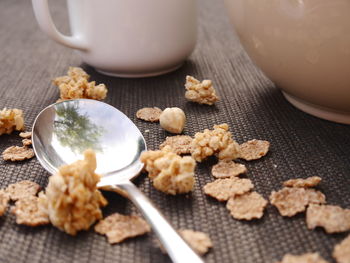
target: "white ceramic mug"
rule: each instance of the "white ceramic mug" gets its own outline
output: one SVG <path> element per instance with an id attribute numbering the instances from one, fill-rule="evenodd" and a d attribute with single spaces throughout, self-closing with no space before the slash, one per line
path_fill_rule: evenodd
<path id="1" fill-rule="evenodd" d="M 197 5 L 196 0 L 67 0 L 72 36 L 66 36 L 57 31 L 49 12 L 48 0 L 32 0 L 35 16 L 42 30 L 56 41 L 71 48 L 77 49 L 84 62 L 94 67 L 99 71 L 105 74 L 123 77 L 143 77 L 163 74 L 177 69 L 192 52 L 195 46 L 197 34 Z"/>

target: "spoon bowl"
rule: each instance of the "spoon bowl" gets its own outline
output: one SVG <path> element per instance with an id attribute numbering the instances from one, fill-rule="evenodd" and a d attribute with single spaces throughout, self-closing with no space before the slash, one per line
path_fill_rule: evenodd
<path id="1" fill-rule="evenodd" d="M 128 198 L 137 206 L 151 226 L 171 258 L 175 262 L 203 262 L 200 258 L 177 233 L 147 197 L 146 198 L 130 180 L 136 177 L 144 167 L 139 158 L 142 152 L 147 150 L 146 143 L 140 131 L 128 117 L 115 108 L 105 103 L 94 100 L 80 99 L 60 102 L 49 106 L 39 113 L 34 122 L 32 133 L 33 148 L 39 162 L 49 173 L 54 174 L 62 166 L 83 158 L 83 152 L 87 149 L 95 150 L 97 162 L 96 173 L 103 175 L 97 187 L 121 193 Z"/>

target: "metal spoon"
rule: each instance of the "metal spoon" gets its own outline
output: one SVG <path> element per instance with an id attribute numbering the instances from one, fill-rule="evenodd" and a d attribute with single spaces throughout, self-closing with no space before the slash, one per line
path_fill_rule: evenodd
<path id="1" fill-rule="evenodd" d="M 128 117 L 115 108 L 105 103 L 94 100 L 79 99 L 66 101 L 54 104 L 41 111 L 35 120 L 32 132 L 33 147 L 38 160 L 47 171 L 52 174 L 56 172 L 60 166 L 71 163 L 79 159 L 84 159 L 82 154 L 85 149 L 90 148 L 96 152 L 97 164 L 96 173 L 103 175 L 98 185 L 99 188 L 120 192 L 127 196 L 139 209 L 151 226 L 173 262 L 204 262 L 199 257 L 178 234 L 146 196 L 130 181 L 138 175 L 143 167 L 139 159 L 141 153 L 146 150 L 146 143 L 140 131 Z"/>

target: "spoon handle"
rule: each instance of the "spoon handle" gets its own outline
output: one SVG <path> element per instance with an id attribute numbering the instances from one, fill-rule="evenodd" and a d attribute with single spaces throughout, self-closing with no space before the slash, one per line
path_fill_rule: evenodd
<path id="1" fill-rule="evenodd" d="M 134 184 L 129 181 L 125 181 L 117 184 L 116 186 L 127 193 L 128 197 L 141 212 L 152 228 L 161 243 L 174 263 L 190 262 L 193 263 L 203 263 L 203 261 L 189 246 L 179 235 L 175 230 L 159 211 L 151 202 Z"/>

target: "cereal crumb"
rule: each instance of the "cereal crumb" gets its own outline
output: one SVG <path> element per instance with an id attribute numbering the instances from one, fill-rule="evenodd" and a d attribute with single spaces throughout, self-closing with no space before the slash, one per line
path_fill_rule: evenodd
<path id="1" fill-rule="evenodd" d="M 289 180 L 284 182 L 283 185 L 286 187 L 297 187 L 308 188 L 317 186 L 321 181 L 322 180 L 320 177 L 316 176 L 312 176 L 305 179 L 300 178 L 292 179 Z"/>
<path id="2" fill-rule="evenodd" d="M 24 180 L 13 184 L 8 185 L 8 186 L 5 190 L 11 200 L 16 201 L 22 199 L 26 199 L 32 196 L 34 196 L 40 191 L 41 187 L 36 183 L 28 180 Z"/>
<path id="3" fill-rule="evenodd" d="M 154 122 L 159 122 L 159 118 L 162 112 L 162 111 L 160 108 L 156 107 L 144 107 L 146 108 L 139 109 L 136 113 L 136 117 L 145 121 Z"/>
<path id="4" fill-rule="evenodd" d="M 102 100 L 106 97 L 107 93 L 107 87 L 103 84 L 96 85 L 95 81 L 90 82 L 88 81 L 90 77 L 84 70 L 78 67 L 69 67 L 69 69 L 66 76 L 58 77 L 53 80 L 53 84 L 59 88 L 60 92 L 60 101 L 72 99 L 84 98 L 89 99 Z"/>
<path id="5" fill-rule="evenodd" d="M 317 190 L 313 189 L 305 189 L 308 200 L 308 204 L 324 204 L 326 203 L 326 199 L 325 195 L 321 192 Z"/>
<path id="6" fill-rule="evenodd" d="M 48 216 L 47 211 L 41 207 L 39 200 L 39 198 L 35 196 L 29 196 L 24 199 L 20 199 L 16 202 L 14 207 L 11 208 L 11 213 L 13 213 L 16 217 L 16 223 L 31 226 L 36 226 L 48 224 L 50 223 Z"/>
<path id="7" fill-rule="evenodd" d="M 249 220 L 262 218 L 264 210 L 268 203 L 261 195 L 256 192 L 250 192 L 242 195 L 235 195 L 230 198 L 227 203 L 226 208 L 230 211 L 233 218 L 241 220 Z"/>
<path id="8" fill-rule="evenodd" d="M 147 151 L 142 153 L 140 159 L 145 165 L 145 168 L 148 173 L 149 178 L 153 180 L 153 184 L 156 189 L 165 193 L 174 195 L 178 194 L 187 193 L 193 190 L 194 185 L 195 181 L 194 175 L 194 171 L 196 164 L 192 158 L 188 156 L 182 157 L 173 152 L 170 146 L 165 146 L 162 150 L 154 151 Z"/>
<path id="9" fill-rule="evenodd" d="M 32 140 L 30 139 L 23 139 L 22 142 L 23 146 L 28 146 L 32 145 Z"/>
<path id="10" fill-rule="evenodd" d="M 179 108 L 175 107 L 171 107 L 173 108 L 166 108 L 161 114 L 159 118 L 160 126 L 165 130 L 171 133 L 178 134 L 182 133 L 186 123 L 186 116 L 183 110 Z"/>
<path id="11" fill-rule="evenodd" d="M 327 233 L 336 233 L 348 231 L 350 230 L 350 209 L 344 209 L 338 206 L 330 205 L 325 205 L 311 204 L 308 208 L 306 214 L 306 219 L 307 225 L 309 229 L 313 229 L 317 227 L 323 227 Z"/>
<path id="12" fill-rule="evenodd" d="M 23 132 L 19 133 L 19 136 L 22 138 L 26 139 L 30 139 L 32 136 L 32 132 Z"/>
<path id="13" fill-rule="evenodd" d="M 158 147 L 162 150 L 165 146 L 169 145 L 175 153 L 179 155 L 184 154 L 189 154 L 191 153 L 191 149 L 190 147 L 192 140 L 193 139 L 189 136 L 185 135 L 179 135 L 175 136 L 170 136 L 166 137 L 166 140 Z"/>
<path id="14" fill-rule="evenodd" d="M 197 103 L 202 104 L 212 105 L 219 100 L 219 98 L 216 94 L 216 92 L 212 85 L 212 81 L 210 80 L 204 80 L 201 82 L 193 77 L 191 76 L 186 76 L 186 82 L 185 86 L 186 90 L 185 94 L 185 98 L 189 100 Z"/>
<path id="15" fill-rule="evenodd" d="M 215 155 L 221 160 L 233 160 L 239 157 L 239 147 L 238 143 L 233 140 L 231 132 L 229 132 L 228 124 L 224 123 L 219 125 L 214 125 L 213 130 L 206 129 L 202 132 L 196 133 L 191 143 L 192 156 L 196 161 L 200 162 L 210 156 Z"/>
<path id="16" fill-rule="evenodd" d="M 145 133 L 149 133 L 150 131 L 151 130 L 147 129 L 146 128 Z"/>
<path id="17" fill-rule="evenodd" d="M 250 191 L 254 186 L 250 179 L 243 179 L 235 177 L 231 177 L 233 178 L 218 179 L 212 182 L 206 184 L 203 188 L 204 192 L 208 195 L 220 201 L 225 201 L 227 200 L 231 197 L 235 195 L 241 195 Z"/>
<path id="18" fill-rule="evenodd" d="M 343 241 L 336 245 L 333 251 L 333 257 L 336 259 L 337 263 L 349 263 L 350 261 L 350 235 L 348 235 Z"/>
<path id="19" fill-rule="evenodd" d="M 105 206 L 107 202 L 99 191 L 96 186 L 100 179 L 100 176 L 95 173 L 96 165 L 96 158 L 95 153 L 91 150 L 86 150 L 84 153 L 84 160 L 79 160 L 71 164 L 60 167 L 58 172 L 50 177 L 48 185 L 46 189 L 47 208 L 50 220 L 53 225 L 69 234 L 74 235 L 81 230 L 88 230 L 91 225 L 97 220 L 102 219 L 102 213 L 100 207 Z"/>
<path id="20" fill-rule="evenodd" d="M 95 226 L 95 231 L 100 234 L 108 236 L 107 237 L 109 244 L 119 243 L 128 238 L 139 236 L 144 234 L 150 232 L 150 227 L 145 220 L 138 216 L 134 215 L 124 215 L 117 213 L 115 213 L 99 221 Z"/>
<path id="21" fill-rule="evenodd" d="M 244 143 L 239 146 L 240 150 L 239 158 L 241 158 L 248 161 L 252 160 L 256 160 L 261 158 L 266 155 L 269 150 L 270 144 L 268 141 L 260 140 L 253 139 Z"/>
<path id="22" fill-rule="evenodd" d="M 305 253 L 307 254 L 299 255 L 295 255 L 287 254 L 285 255 L 280 263 L 327 263 L 327 261 L 322 258 L 318 253 Z"/>
<path id="23" fill-rule="evenodd" d="M 4 150 L 4 151 L 2 154 L 3 159 L 6 161 L 24 161 L 22 160 L 33 158 L 34 156 L 35 155 L 33 150 L 25 146 L 21 147 L 17 146 L 11 146 Z"/>
<path id="24" fill-rule="evenodd" d="M 180 228 L 179 233 L 182 237 L 195 251 L 197 253 L 200 255 L 203 255 L 207 253 L 209 249 L 213 246 L 210 238 L 206 233 L 198 231 L 195 231 L 187 229 L 181 229 Z"/>
<path id="25" fill-rule="evenodd" d="M 234 161 L 219 161 L 217 164 L 212 167 L 212 175 L 216 178 L 226 178 L 234 176 L 239 176 L 237 175 L 243 174 L 247 172 L 247 169 L 245 165 L 233 162 Z"/>
<path id="26" fill-rule="evenodd" d="M 276 192 L 274 191 L 273 191 L 270 196 L 270 200 L 271 204 L 275 206 L 278 210 L 281 215 L 290 217 L 293 216 L 298 213 L 301 212 L 305 211 L 307 205 L 309 200 L 307 195 L 305 189 L 301 188 L 284 188 Z"/>
<path id="27" fill-rule="evenodd" d="M 5 190 L 1 189 L 0 190 L 0 216 L 1 216 L 6 212 L 9 200 L 10 200 L 8 193 Z"/>
<path id="28" fill-rule="evenodd" d="M 3 108 L 0 112 L 0 135 L 12 133 L 14 130 L 19 131 L 23 131 L 25 127 L 24 124 L 23 111 L 19 109 L 11 109 Z"/>

